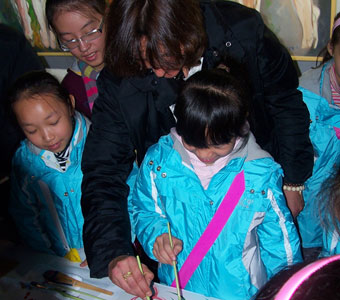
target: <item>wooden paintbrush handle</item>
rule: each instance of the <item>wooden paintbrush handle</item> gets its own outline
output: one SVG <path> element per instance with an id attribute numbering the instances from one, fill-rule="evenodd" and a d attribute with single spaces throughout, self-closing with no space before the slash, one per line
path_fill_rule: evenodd
<path id="1" fill-rule="evenodd" d="M 66 281 L 67 280 L 71 285 L 81 287 L 92 290 L 100 292 L 108 295 L 112 295 L 113 293 L 113 292 L 106 290 L 90 284 L 77 280 L 65 274 L 63 274 L 60 272 L 59 271 L 58 277 L 59 279 L 62 275 Z"/>
<path id="2" fill-rule="evenodd" d="M 57 283 L 61 283 L 69 285 L 81 287 L 95 291 L 109 295 L 113 295 L 113 292 L 103 289 L 98 287 L 75 279 L 61 272 L 49 270 L 44 273 L 44 277 L 48 280 Z"/>
<path id="3" fill-rule="evenodd" d="M 76 280 L 75 284 L 73 285 L 76 286 L 81 287 L 95 291 L 109 295 L 112 295 L 113 293 L 113 292 L 106 290 L 90 284 Z"/>

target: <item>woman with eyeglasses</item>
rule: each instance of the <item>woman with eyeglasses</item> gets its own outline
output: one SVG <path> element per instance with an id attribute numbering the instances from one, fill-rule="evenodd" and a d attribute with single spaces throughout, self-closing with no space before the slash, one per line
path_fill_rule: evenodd
<path id="1" fill-rule="evenodd" d="M 69 51 L 76 59 L 61 84 L 76 98 L 76 109 L 85 115 L 90 118 L 94 102 L 98 95 L 97 84 L 96 82 L 100 72 L 104 66 L 104 57 L 105 37 L 104 22 L 106 9 L 107 5 L 105 0 L 46 0 L 46 13 L 48 24 L 55 31 L 60 47 L 63 51 Z"/>

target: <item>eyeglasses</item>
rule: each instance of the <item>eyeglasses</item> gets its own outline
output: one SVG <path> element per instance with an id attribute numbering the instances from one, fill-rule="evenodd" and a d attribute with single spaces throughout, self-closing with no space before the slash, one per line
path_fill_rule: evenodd
<path id="1" fill-rule="evenodd" d="M 70 40 L 70 41 L 65 42 L 61 43 L 59 40 L 60 48 L 64 51 L 69 51 L 78 47 L 79 47 L 80 43 L 80 42 L 87 43 L 88 43 L 100 37 L 102 33 L 103 23 L 104 25 L 104 21 L 102 18 L 101 24 L 100 22 L 99 28 L 93 30 L 84 35 L 79 38 Z"/>

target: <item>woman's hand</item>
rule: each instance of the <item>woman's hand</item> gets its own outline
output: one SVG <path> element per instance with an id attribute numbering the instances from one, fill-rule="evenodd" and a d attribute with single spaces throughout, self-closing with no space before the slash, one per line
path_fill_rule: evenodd
<path id="1" fill-rule="evenodd" d="M 154 274 L 150 271 L 146 265 L 142 264 L 144 275 L 141 272 L 138 265 L 137 260 L 134 256 L 125 256 L 120 256 L 114 259 L 110 262 L 108 267 L 109 277 L 113 283 L 121 288 L 128 293 L 139 297 L 143 299 L 147 296 L 152 296 L 152 292 L 150 288 L 150 284 L 154 277 Z"/>
<path id="2" fill-rule="evenodd" d="M 289 208 L 293 216 L 293 218 L 296 218 L 303 209 L 305 204 L 304 203 L 302 192 L 298 191 L 292 191 L 284 190 L 284 194 L 286 198 L 288 208 Z"/>
<path id="3" fill-rule="evenodd" d="M 172 249 L 170 244 L 169 237 L 169 233 L 165 233 L 157 237 L 153 247 L 153 253 L 154 255 L 160 263 L 163 263 L 171 265 L 173 261 L 176 261 L 176 257 L 182 250 L 182 241 L 172 236 L 173 247 Z"/>

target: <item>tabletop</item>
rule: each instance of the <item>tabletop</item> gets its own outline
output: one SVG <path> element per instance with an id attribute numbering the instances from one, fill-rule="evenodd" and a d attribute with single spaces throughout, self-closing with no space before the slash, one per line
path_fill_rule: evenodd
<path id="1" fill-rule="evenodd" d="M 113 284 L 108 277 L 100 279 L 90 278 L 88 267 L 81 268 L 78 263 L 73 263 L 64 258 L 46 254 L 35 252 L 27 248 L 10 243 L 4 242 L 0 242 L 0 299 L 9 300 L 44 300 L 65 299 L 98 300 L 136 300 L 141 298 L 128 294 L 118 287 Z M 113 292 L 111 296 L 98 292 L 73 286 L 43 284 L 47 289 L 32 287 L 31 282 L 44 283 L 43 273 L 48 270 L 53 270 L 58 271 L 81 281 Z M 176 289 L 165 285 L 153 283 L 154 296 L 150 299 L 157 300 L 178 300 Z M 182 300 L 219 300 L 215 298 L 209 297 L 183 290 L 181 290 Z M 80 252 L 81 256 L 85 254 Z"/>

